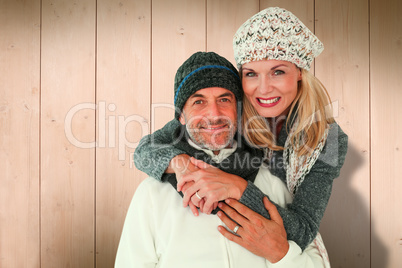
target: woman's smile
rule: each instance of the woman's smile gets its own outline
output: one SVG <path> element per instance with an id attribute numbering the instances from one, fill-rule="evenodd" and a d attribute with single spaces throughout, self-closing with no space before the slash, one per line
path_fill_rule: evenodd
<path id="1" fill-rule="evenodd" d="M 257 98 L 258 103 L 262 106 L 265 107 L 272 107 L 276 105 L 277 105 L 281 98 L 280 97 L 277 97 L 273 98 Z"/>

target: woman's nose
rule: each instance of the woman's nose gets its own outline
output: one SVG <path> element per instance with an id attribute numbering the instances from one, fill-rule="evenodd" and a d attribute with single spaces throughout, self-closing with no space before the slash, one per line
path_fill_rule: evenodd
<path id="1" fill-rule="evenodd" d="M 261 77 L 261 79 L 259 81 L 258 89 L 261 94 L 266 94 L 272 91 L 273 89 L 272 84 L 269 78 L 267 77 Z"/>

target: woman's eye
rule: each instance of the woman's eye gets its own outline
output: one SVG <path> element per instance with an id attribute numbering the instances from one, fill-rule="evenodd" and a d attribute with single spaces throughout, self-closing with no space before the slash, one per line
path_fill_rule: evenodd
<path id="1" fill-rule="evenodd" d="M 286 73 L 284 71 L 280 70 L 275 70 L 274 73 L 274 75 L 280 75 Z"/>
<path id="2" fill-rule="evenodd" d="M 255 77 L 256 75 L 256 73 L 252 72 L 246 72 L 245 75 L 247 77 Z"/>

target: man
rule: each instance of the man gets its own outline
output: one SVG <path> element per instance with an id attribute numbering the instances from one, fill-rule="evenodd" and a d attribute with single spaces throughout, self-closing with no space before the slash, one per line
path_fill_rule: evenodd
<path id="1" fill-rule="evenodd" d="M 321 258 L 315 246 L 311 245 L 302 252 L 294 242 L 279 238 L 287 246 L 284 250 L 280 250 L 281 258 L 273 263 L 264 258 L 258 256 L 237 244 L 227 239 L 218 232 L 217 227 L 225 224 L 221 221 L 222 216 L 202 214 L 195 218 L 189 211 L 190 207 L 183 208 L 181 198 L 169 183 L 161 183 L 150 177 L 140 184 L 134 196 L 126 218 L 117 254 L 115 267 L 220 267 L 323 267 Z M 241 137 L 235 138 L 237 126 L 237 102 L 241 100 L 242 92 L 240 81 L 235 68 L 225 59 L 214 53 L 199 52 L 192 55 L 178 70 L 175 81 L 175 92 L 176 120 L 169 123 L 174 130 L 175 146 L 195 157 L 220 168 L 225 171 L 254 182 L 261 190 L 265 192 L 279 205 L 284 206 L 292 200 L 284 184 L 277 178 L 271 175 L 266 167 L 260 169 L 261 157 L 259 151 L 245 147 Z M 271 220 L 279 216 L 274 205 L 270 207 Z M 165 180 L 175 185 L 175 174 L 167 174 Z M 240 169 L 237 164 L 245 159 L 254 165 L 243 165 Z M 282 223 L 279 231 L 286 234 Z M 232 227 L 235 234 L 238 228 Z"/>

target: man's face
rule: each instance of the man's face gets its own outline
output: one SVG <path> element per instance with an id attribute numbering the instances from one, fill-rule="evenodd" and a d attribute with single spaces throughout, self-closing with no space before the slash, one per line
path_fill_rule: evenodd
<path id="1" fill-rule="evenodd" d="M 237 128 L 237 122 L 236 99 L 233 93 L 226 89 L 218 87 L 200 89 L 192 95 L 186 102 L 180 117 L 180 122 L 185 125 L 192 141 L 201 147 L 216 151 L 228 147 L 232 141 Z"/>

